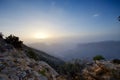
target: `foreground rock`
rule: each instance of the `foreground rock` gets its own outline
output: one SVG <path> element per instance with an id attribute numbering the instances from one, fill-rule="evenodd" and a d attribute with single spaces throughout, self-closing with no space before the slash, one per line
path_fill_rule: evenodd
<path id="1" fill-rule="evenodd" d="M 82 74 L 85 79 L 86 80 L 120 80 L 120 64 L 113 64 L 112 62 L 108 61 L 96 61 L 96 62 L 92 64 L 85 67 Z"/>
<path id="2" fill-rule="evenodd" d="M 56 62 L 60 62 L 62 61 L 45 53 L 41 51 L 36 50 L 28 47 L 21 43 L 20 43 L 19 38 L 11 35 L 8 39 L 10 41 L 7 41 L 11 43 L 7 43 L 3 38 L 1 35 L 0 40 L 0 80 L 59 80 L 55 77 L 58 77 L 59 74 L 49 65 L 45 62 L 43 61 L 49 61 L 50 64 L 50 60 L 53 61 L 55 60 Z M 13 42 L 16 42 L 20 44 L 18 45 Z M 35 53 L 37 53 L 40 55 L 35 55 Z M 30 52 L 33 50 L 34 50 L 34 52 Z M 14 43 L 14 46 L 13 44 L 9 44 L 12 43 Z M 14 47 L 17 45 L 17 48 Z M 28 55 L 29 53 L 29 57 Z M 19 49 L 18 47 L 19 46 Z M 39 59 L 40 58 L 42 59 Z"/>
<path id="3" fill-rule="evenodd" d="M 57 77 L 58 73 L 46 63 L 42 61 L 36 61 L 27 57 L 23 51 L 18 51 L 14 50 L 12 51 L 1 53 L 0 54 L 0 80 L 56 80 L 56 75 Z"/>

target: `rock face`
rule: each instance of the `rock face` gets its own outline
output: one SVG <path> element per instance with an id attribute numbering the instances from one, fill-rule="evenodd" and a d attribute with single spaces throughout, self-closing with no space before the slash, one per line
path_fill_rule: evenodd
<path id="1" fill-rule="evenodd" d="M 45 62 L 43 61 L 35 61 L 35 60 L 28 57 L 27 56 L 25 52 L 26 51 L 20 50 L 16 50 L 13 46 L 6 43 L 5 43 L 3 39 L 0 39 L 0 80 L 56 80 L 56 76 L 58 76 L 58 73 L 51 67 Z"/>
<path id="2" fill-rule="evenodd" d="M 86 80 L 120 80 L 120 64 L 114 64 L 109 61 L 97 61 L 91 65 L 88 65 L 83 69 L 83 73 L 82 74 L 85 79 Z"/>
<path id="3" fill-rule="evenodd" d="M 0 55 L 1 55 L 0 60 L 0 80 L 56 80 L 55 78 L 58 74 L 57 72 L 46 63 L 42 61 L 36 61 L 27 57 L 24 54 L 23 56 L 24 52 L 20 51 L 19 52 L 17 51 L 13 51 L 11 52 L 6 52 L 1 54 L 1 52 Z M 3 54 L 5 55 L 2 55 Z M 10 55 L 7 55 L 8 54 Z"/>

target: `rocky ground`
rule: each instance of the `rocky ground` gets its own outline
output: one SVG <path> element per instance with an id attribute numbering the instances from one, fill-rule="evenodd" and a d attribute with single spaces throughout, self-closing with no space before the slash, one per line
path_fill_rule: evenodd
<path id="1" fill-rule="evenodd" d="M 85 79 L 86 80 L 120 80 L 120 64 L 115 64 L 110 61 L 97 61 L 93 63 L 86 66 L 83 70 L 82 74 Z"/>
<path id="2" fill-rule="evenodd" d="M 6 53 L 0 53 L 0 80 L 56 80 L 56 75 L 57 77 L 58 73 L 46 63 L 42 61 L 36 61 L 27 57 L 24 53 L 25 52 L 19 51 L 13 50 L 15 51 L 4 52 Z"/>
<path id="3" fill-rule="evenodd" d="M 35 61 L 34 59 L 30 58 L 27 56 L 25 51 L 23 50 L 19 50 L 15 49 L 12 45 L 6 44 L 4 40 L 2 39 L 0 39 L 0 80 L 79 80 L 83 79 L 81 80 L 120 80 L 120 64 L 117 64 L 110 61 L 97 61 L 85 64 L 85 66 L 82 70 L 81 73 L 78 73 L 83 77 L 80 79 L 76 75 L 75 79 L 69 78 L 70 79 L 66 79 L 64 78 L 68 75 L 62 75 L 62 76 L 57 73 L 52 67 L 45 62 L 43 61 Z"/>
<path id="4" fill-rule="evenodd" d="M 6 43 L 5 42 L 3 39 L 0 39 L 0 80 L 57 80 L 56 76 L 58 76 L 58 73 L 51 67 L 45 62 L 43 61 L 35 61 L 35 60 L 30 58 L 26 55 L 25 51 L 21 50 L 18 50 L 13 47 L 13 46 Z"/>

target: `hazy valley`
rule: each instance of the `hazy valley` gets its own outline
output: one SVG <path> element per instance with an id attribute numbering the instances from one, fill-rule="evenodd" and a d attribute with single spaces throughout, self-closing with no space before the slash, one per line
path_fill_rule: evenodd
<path id="1" fill-rule="evenodd" d="M 36 43 L 30 44 L 28 45 L 39 50 L 42 50 L 47 52 L 51 55 L 58 57 L 64 60 L 68 60 L 77 59 L 75 58 L 80 59 L 91 59 L 95 56 L 98 55 L 102 55 L 107 59 L 109 59 L 120 58 L 120 41 L 100 41 L 98 42 L 79 43 L 71 43 L 73 42 L 69 43 L 53 43 L 49 44 L 43 43 Z"/>
<path id="2" fill-rule="evenodd" d="M 120 64 L 119 55 L 117 54 L 118 57 L 111 56 L 110 54 L 114 55 L 113 54 L 113 53 L 103 55 L 103 54 L 89 54 L 92 59 L 90 60 L 87 58 L 88 54 L 85 54 L 84 57 L 85 57 L 83 60 L 83 56 L 82 56 L 78 54 L 74 54 L 69 52 L 66 56 L 65 52 L 64 58 L 56 58 L 61 56 L 59 56 L 55 57 L 51 55 L 47 52 L 47 53 L 41 50 L 37 50 L 33 48 L 27 46 L 23 44 L 23 42 L 17 37 L 13 35 L 8 36 L 8 37 L 5 38 L 4 39 L 2 34 L 0 34 L 0 79 L 3 80 L 46 80 L 102 80 L 111 80 L 111 79 L 115 80 L 119 80 L 120 78 Z M 90 51 L 96 53 L 96 51 L 94 51 L 94 49 L 98 51 L 102 51 L 102 50 L 107 52 L 107 48 L 110 52 L 110 49 L 115 50 L 114 52 L 119 51 L 120 42 L 109 41 L 107 42 L 101 42 L 93 43 L 81 44 L 77 45 L 76 51 L 88 50 L 89 53 Z M 64 48 L 69 46 L 67 45 L 63 47 L 58 45 L 56 47 L 54 44 L 54 50 L 59 51 L 58 49 L 62 50 L 67 48 Z M 109 55 L 113 58 L 110 60 L 106 60 L 106 56 L 108 56 Z M 70 61 L 68 61 L 68 60 L 72 60 L 70 59 L 74 58 L 74 60 Z M 66 62 L 60 59 L 62 59 L 67 60 Z M 53 45 L 49 45 L 50 48 Z M 44 48 L 46 47 L 47 49 L 47 46 L 44 46 Z M 41 48 L 38 46 L 37 46 L 37 47 Z"/>

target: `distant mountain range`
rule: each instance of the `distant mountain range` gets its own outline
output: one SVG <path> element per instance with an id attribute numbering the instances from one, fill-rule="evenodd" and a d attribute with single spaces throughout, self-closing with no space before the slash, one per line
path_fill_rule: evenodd
<path id="1" fill-rule="evenodd" d="M 91 58 L 97 55 L 102 55 L 107 59 L 120 58 L 120 41 L 104 41 L 100 42 L 96 42 L 90 43 L 79 44 L 72 50 L 66 51 L 68 52 L 65 52 L 70 54 L 66 54 L 65 57 L 69 58 L 67 59 L 74 58 L 85 58 L 83 59 Z"/>
<path id="2" fill-rule="evenodd" d="M 38 43 L 29 45 L 35 48 L 40 49 L 45 51 L 50 52 L 50 54 L 54 55 L 61 58 L 65 60 L 70 60 L 78 58 L 81 59 L 81 58 L 84 59 L 93 59 L 91 58 L 97 55 L 102 55 L 107 59 L 120 58 L 120 41 L 102 41 L 98 42 L 94 42 L 86 43 L 70 44 L 51 44 L 47 45 L 43 43 L 42 44 L 40 43 L 41 44 Z"/>

